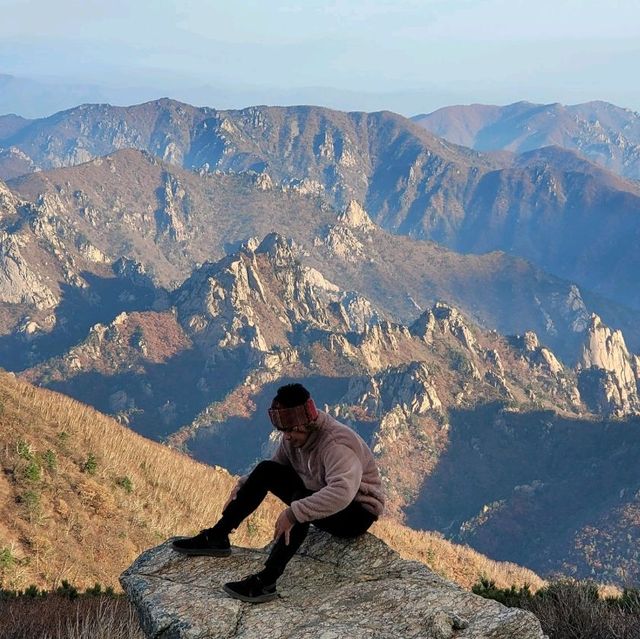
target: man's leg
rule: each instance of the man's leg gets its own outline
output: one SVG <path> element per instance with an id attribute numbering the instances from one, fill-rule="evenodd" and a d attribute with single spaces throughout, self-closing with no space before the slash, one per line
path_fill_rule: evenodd
<path id="1" fill-rule="evenodd" d="M 377 518 L 355 501 L 341 511 L 329 517 L 311 522 L 298 523 L 293 526 L 290 532 L 290 543 L 287 545 L 283 534 L 275 543 L 266 562 L 263 570 L 240 581 L 225 584 L 224 588 L 227 593 L 236 598 L 246 601 L 255 603 L 273 600 L 277 595 L 275 585 L 277 580 L 282 574 L 288 562 L 299 548 L 307 534 L 310 523 L 321 529 L 341 537 L 355 537 L 364 533 Z M 303 489 L 293 494 L 289 502 L 304 498 L 313 492 L 307 489 Z"/>
<path id="2" fill-rule="evenodd" d="M 224 584 L 224 590 L 233 597 L 245 601 L 255 603 L 270 601 L 277 597 L 276 586 L 276 581 L 283 573 L 286 566 L 306 537 L 309 527 L 309 523 L 296 523 L 289 532 L 289 545 L 285 541 L 285 536 L 281 535 L 275 542 L 272 548 L 263 570 L 256 574 L 250 575 L 239 581 Z M 302 481 L 296 473 L 290 469 L 293 476 L 282 475 L 283 483 L 273 487 L 271 491 L 289 506 L 293 500 L 301 499 L 313 493 L 306 489 Z M 247 499 L 244 509 L 239 508 L 231 512 L 226 509 L 223 517 L 226 527 L 234 521 L 231 517 L 240 517 L 252 503 Z M 291 487 L 297 488 L 291 493 Z M 240 494 L 239 490 L 236 500 Z"/>
<path id="3" fill-rule="evenodd" d="M 296 552 L 306 537 L 309 529 L 309 522 L 294 524 L 289 533 L 289 544 L 286 545 L 285 536 L 281 535 L 275 542 L 265 563 L 265 568 L 259 574 L 265 583 L 275 583 L 284 571 L 287 564 Z M 303 487 L 294 493 L 288 503 L 288 506 L 293 501 L 309 496 L 313 492 Z"/>
<path id="4" fill-rule="evenodd" d="M 312 521 L 315 527 L 330 533 L 336 536 L 349 538 L 358 536 L 366 532 L 377 518 L 377 516 L 367 510 L 358 502 L 352 501 L 346 508 L 328 517 L 321 519 Z"/>
<path id="5" fill-rule="evenodd" d="M 228 536 L 231 531 L 239 526 L 242 521 L 258 507 L 269 491 L 290 505 L 293 494 L 297 491 L 305 490 L 303 482 L 291 467 L 268 460 L 258 463 L 236 495 L 223 512 L 221 519 L 211 528 L 203 530 L 195 537 L 173 541 L 173 549 L 185 554 L 196 555 L 228 556 L 231 552 Z"/>
<path id="6" fill-rule="evenodd" d="M 249 515 L 254 512 L 270 491 L 289 506 L 295 494 L 306 490 L 302 481 L 293 468 L 268 460 L 259 463 L 251 473 L 236 495 L 223 512 L 220 520 L 213 528 L 226 535 L 239 526 L 242 521 Z"/>

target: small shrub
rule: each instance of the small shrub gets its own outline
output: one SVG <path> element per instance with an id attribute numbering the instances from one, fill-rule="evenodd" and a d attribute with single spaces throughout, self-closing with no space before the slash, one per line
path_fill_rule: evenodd
<path id="1" fill-rule="evenodd" d="M 47 449 L 42 457 L 45 465 L 48 470 L 52 472 L 57 469 L 57 459 L 55 453 L 51 449 Z"/>
<path id="2" fill-rule="evenodd" d="M 39 482 L 41 479 L 41 467 L 35 460 L 31 460 L 24 471 L 24 475 L 27 480 L 31 482 Z"/>
<path id="3" fill-rule="evenodd" d="M 130 495 L 133 491 L 133 483 L 131 479 L 127 476 L 122 476 L 124 477 L 120 477 L 116 480 L 116 484 L 125 490 Z"/>
<path id="4" fill-rule="evenodd" d="M 31 598 L 43 597 L 46 596 L 46 592 L 43 590 L 42 592 L 36 585 L 32 584 L 26 588 L 23 593 L 23 596 Z"/>
<path id="5" fill-rule="evenodd" d="M 34 490 L 29 490 L 18 497 L 18 501 L 23 504 L 24 504 L 31 519 L 38 517 L 41 512 L 40 494 Z"/>
<path id="6" fill-rule="evenodd" d="M 93 453 L 90 453 L 87 458 L 83 465 L 83 471 L 87 473 L 92 475 L 96 474 L 98 465 L 97 459 Z"/>
<path id="7" fill-rule="evenodd" d="M 72 600 L 77 598 L 79 594 L 78 589 L 67 581 L 63 579 L 61 585 L 56 589 L 56 593 L 61 596 L 65 597 Z"/>
<path id="8" fill-rule="evenodd" d="M 480 582 L 472 587 L 472 592 L 485 598 L 492 599 L 497 601 L 509 607 L 523 607 L 524 601 L 531 599 L 532 595 L 529 585 L 526 584 L 520 588 L 513 586 L 509 588 L 498 588 L 494 582 L 485 578 L 481 578 Z"/>
<path id="9" fill-rule="evenodd" d="M 23 440 L 18 440 L 16 447 L 17 453 L 20 457 L 28 461 L 33 460 L 33 455 L 31 445 L 27 442 Z"/>
<path id="10" fill-rule="evenodd" d="M 0 573 L 1 573 L 12 568 L 16 562 L 16 559 L 10 547 L 4 547 L 0 549 Z"/>
<path id="11" fill-rule="evenodd" d="M 88 595 L 93 596 L 97 596 L 102 594 L 102 588 L 100 584 L 95 582 L 94 586 L 85 590 L 85 594 Z"/>

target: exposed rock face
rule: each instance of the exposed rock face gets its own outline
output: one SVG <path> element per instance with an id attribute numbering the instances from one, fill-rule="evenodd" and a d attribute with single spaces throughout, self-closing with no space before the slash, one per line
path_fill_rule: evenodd
<path id="1" fill-rule="evenodd" d="M 476 341 L 472 333 L 465 323 L 463 318 L 459 312 L 454 308 L 443 302 L 437 302 L 434 307 L 421 316 L 412 326 L 410 330 L 413 334 L 421 337 L 424 341 L 429 342 L 433 340 L 434 331 L 438 326 L 442 334 L 447 333 L 453 335 L 466 349 L 473 350 L 476 348 Z"/>
<path id="2" fill-rule="evenodd" d="M 15 214 L 15 209 L 18 203 L 17 199 L 14 194 L 10 191 L 2 181 L 0 181 L 0 220 L 6 211 L 11 212 Z"/>
<path id="3" fill-rule="evenodd" d="M 351 200 L 343 212 L 338 217 L 338 221 L 350 227 L 365 230 L 372 230 L 376 227 L 365 210 L 357 201 Z"/>
<path id="4" fill-rule="evenodd" d="M 553 353 L 546 347 L 540 346 L 537 335 L 532 331 L 528 331 L 522 336 L 517 336 L 512 339 L 514 345 L 522 349 L 525 359 L 533 365 L 541 367 L 551 374 L 556 375 L 562 372 L 563 367 Z"/>
<path id="5" fill-rule="evenodd" d="M 629 354 L 621 330 L 614 331 L 605 326 L 597 315 L 593 315 L 587 334 L 580 365 L 582 369 L 579 375 L 579 387 L 582 396 L 591 409 L 611 416 L 619 416 L 640 412 L 640 400 L 638 395 L 636 370 L 634 366 L 637 360 Z"/>
<path id="6" fill-rule="evenodd" d="M 29 304 L 41 309 L 53 307 L 57 304 L 58 300 L 51 290 L 44 284 L 39 276 L 31 270 L 27 262 L 22 256 L 17 238 L 0 231 L 0 301 L 15 304 Z"/>
<path id="7" fill-rule="evenodd" d="M 259 570 L 267 550 L 236 549 L 230 558 L 183 557 L 171 549 L 169 542 L 146 552 L 121 576 L 121 582 L 129 598 L 137 608 L 146 637 L 157 639 L 215 638 L 274 639 L 335 639 L 346 637 L 357 639 L 448 639 L 455 636 L 466 639 L 543 639 L 539 621 L 530 613 L 478 597 L 441 578 L 422 564 L 403 560 L 383 542 L 369 534 L 355 540 L 342 540 L 313 529 L 298 553 L 292 560 L 278 585 L 280 596 L 275 601 L 258 605 L 244 603 L 228 597 L 222 590 L 222 584 Z"/>
<path id="8" fill-rule="evenodd" d="M 398 405 L 407 416 L 413 413 L 418 415 L 423 414 L 430 410 L 442 408 L 442 404 L 430 379 L 429 370 L 425 364 L 414 362 L 409 365 L 395 370 L 388 370 L 367 379 L 361 379 L 355 378 L 351 381 L 347 395 L 343 398 L 342 402 L 352 406 L 360 406 L 369 413 L 380 417 Z"/>
<path id="9" fill-rule="evenodd" d="M 165 177 L 165 181 L 161 208 L 156 212 L 156 218 L 159 235 L 168 234 L 171 239 L 180 242 L 187 238 L 187 234 L 184 226 L 183 219 L 185 215 L 185 201 L 186 192 L 180 183 L 178 179 L 168 173 Z"/>
<path id="10" fill-rule="evenodd" d="M 378 314 L 367 299 L 353 292 L 342 291 L 315 269 L 304 265 L 299 261 L 300 249 L 292 241 L 273 232 L 257 245 L 254 241 L 247 242 L 240 251 L 214 264 L 207 264 L 193 274 L 177 292 L 175 298 L 180 320 L 196 341 L 209 351 L 242 347 L 251 360 L 265 362 L 265 353 L 286 349 L 308 328 L 342 333 L 365 331 L 378 323 Z"/>

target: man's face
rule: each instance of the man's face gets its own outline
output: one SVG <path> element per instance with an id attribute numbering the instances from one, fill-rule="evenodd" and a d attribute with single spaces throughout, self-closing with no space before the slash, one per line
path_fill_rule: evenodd
<path id="1" fill-rule="evenodd" d="M 300 448 L 307 442 L 310 432 L 306 426 L 297 426 L 291 429 L 281 430 L 283 438 L 294 448 Z"/>

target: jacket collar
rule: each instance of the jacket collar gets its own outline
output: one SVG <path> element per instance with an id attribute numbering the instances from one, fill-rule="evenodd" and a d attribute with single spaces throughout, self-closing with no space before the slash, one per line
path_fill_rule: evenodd
<path id="1" fill-rule="evenodd" d="M 318 410 L 318 417 L 316 421 L 317 425 L 318 425 L 317 429 L 312 432 L 305 443 L 300 449 L 300 450 L 305 452 L 309 452 L 315 448 L 328 417 L 323 411 Z"/>

